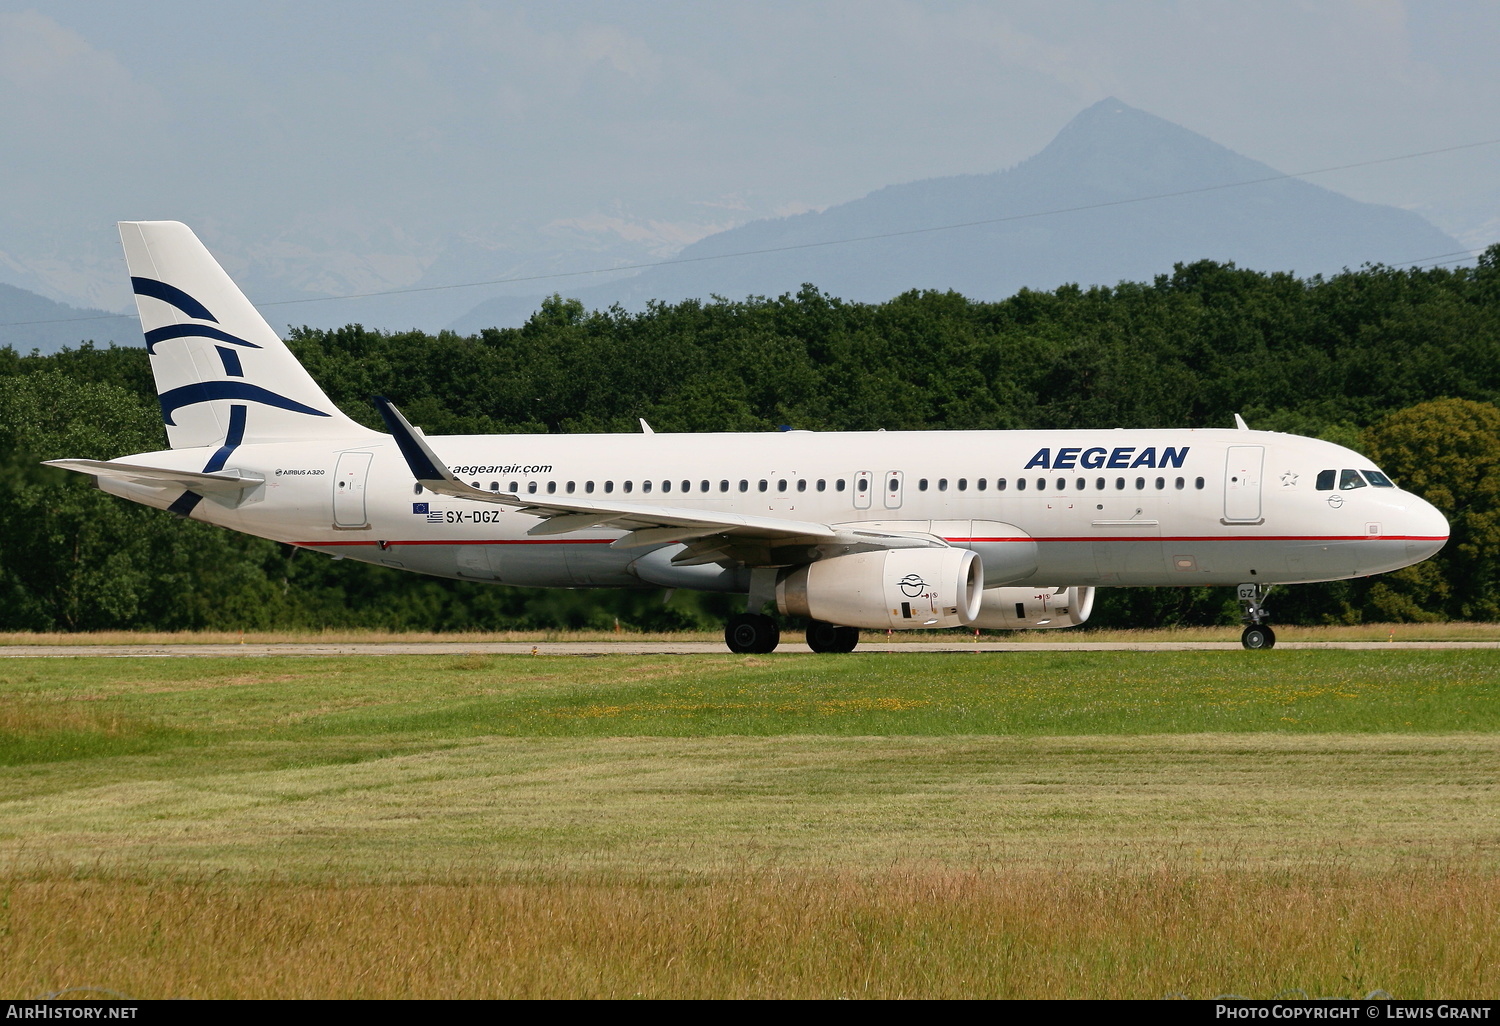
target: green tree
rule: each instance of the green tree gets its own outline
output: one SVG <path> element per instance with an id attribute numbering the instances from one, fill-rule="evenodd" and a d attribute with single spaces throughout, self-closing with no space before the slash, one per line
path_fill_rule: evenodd
<path id="1" fill-rule="evenodd" d="M 1417 404 L 1387 416 L 1369 428 L 1364 435 L 1364 450 L 1403 487 L 1427 499 L 1448 517 L 1451 527 L 1450 541 L 1443 551 L 1428 561 L 1372 580 L 1367 599 L 1373 619 L 1414 619 L 1442 616 L 1466 619 L 1495 619 L 1500 616 L 1500 407 L 1464 399 L 1443 398 Z"/>

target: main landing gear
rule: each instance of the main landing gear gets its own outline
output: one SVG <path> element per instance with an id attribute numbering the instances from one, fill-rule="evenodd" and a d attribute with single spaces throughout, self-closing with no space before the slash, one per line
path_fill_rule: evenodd
<path id="1" fill-rule="evenodd" d="M 744 654 L 764 654 L 772 652 L 779 644 L 781 631 L 773 618 L 762 614 L 744 613 L 732 617 L 725 626 L 725 642 L 732 652 Z M 809 648 L 816 653 L 847 653 L 853 651 L 859 640 L 858 628 L 840 626 L 820 621 L 812 621 L 807 628 L 805 636 Z"/>
<path id="2" fill-rule="evenodd" d="M 1270 585 L 1242 584 L 1238 586 L 1238 597 L 1242 610 L 1242 616 L 1247 625 L 1242 633 L 1241 640 L 1243 647 L 1249 650 L 1272 649 L 1276 642 L 1275 632 L 1270 626 L 1264 623 L 1265 612 L 1263 602 L 1271 587 Z"/>
<path id="3" fill-rule="evenodd" d="M 780 629 L 772 617 L 756 613 L 743 613 L 730 618 L 725 626 L 725 641 L 731 652 L 749 654 L 763 654 L 773 652 L 780 640 Z"/>
<path id="4" fill-rule="evenodd" d="M 807 628 L 805 636 L 808 647 L 815 653 L 848 653 L 853 651 L 859 640 L 859 629 L 852 627 L 844 627 L 820 621 L 812 621 Z"/>

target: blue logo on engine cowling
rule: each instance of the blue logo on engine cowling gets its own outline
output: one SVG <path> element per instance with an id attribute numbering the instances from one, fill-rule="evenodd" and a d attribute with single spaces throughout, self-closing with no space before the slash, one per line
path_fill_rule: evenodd
<path id="1" fill-rule="evenodd" d="M 1022 469 L 1125 469 L 1148 468 L 1154 469 L 1181 468 L 1190 450 L 1189 446 L 1160 448 L 1153 446 L 1138 448 L 1133 446 L 1108 448 L 1096 446 L 1092 447 L 1060 447 L 1054 456 L 1050 447 L 1040 448 Z"/>

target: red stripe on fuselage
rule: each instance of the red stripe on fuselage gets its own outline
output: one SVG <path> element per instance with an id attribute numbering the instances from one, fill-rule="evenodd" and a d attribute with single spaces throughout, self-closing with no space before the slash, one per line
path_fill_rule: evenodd
<path id="1" fill-rule="evenodd" d="M 1280 542 L 1293 541 L 1328 542 L 1349 541 L 1448 541 L 1449 536 L 1367 535 L 1328 536 L 1257 536 L 1253 535 L 1215 536 L 1161 536 L 1136 534 L 1127 536 L 1096 535 L 1071 537 L 1066 536 L 1052 537 L 944 538 L 951 543 L 996 543 L 1034 541 L 1040 543 L 1071 543 L 1104 541 L 1157 542 L 1185 542 L 1264 541 Z"/>
<path id="2" fill-rule="evenodd" d="M 1071 537 L 955 537 L 943 539 L 950 543 L 974 544 L 1027 542 L 1048 543 L 1117 542 L 1213 542 L 1236 541 L 1279 542 L 1401 541 L 1446 542 L 1449 536 L 1378 535 L 1312 536 L 1256 536 L 1252 535 L 1216 536 L 1169 536 L 1139 535 L 1119 536 L 1091 535 Z M 555 545 L 609 544 L 615 539 L 601 538 L 583 539 L 501 539 L 395 540 L 383 541 L 372 539 L 366 540 L 301 541 L 290 543 L 300 547 L 375 546 L 383 544 L 387 548 L 403 545 Z"/>

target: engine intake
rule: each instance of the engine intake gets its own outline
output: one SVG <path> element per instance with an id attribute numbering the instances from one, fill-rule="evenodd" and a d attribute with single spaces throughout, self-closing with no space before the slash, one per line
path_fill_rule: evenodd
<path id="1" fill-rule="evenodd" d="M 1084 623 L 1091 613 L 1096 591 L 1091 587 L 1072 586 L 1060 588 L 994 588 L 984 593 L 978 615 L 972 622 L 972 626 L 987 629 L 1026 629 L 1071 627 Z"/>
<path id="2" fill-rule="evenodd" d="M 971 624 L 979 613 L 983 594 L 983 565 L 975 551 L 959 548 L 888 549 L 838 556 L 784 572 L 776 588 L 777 607 L 784 614 L 802 616 L 842 626 L 878 629 L 946 628 Z"/>

